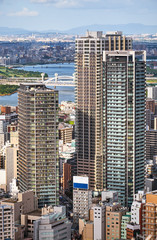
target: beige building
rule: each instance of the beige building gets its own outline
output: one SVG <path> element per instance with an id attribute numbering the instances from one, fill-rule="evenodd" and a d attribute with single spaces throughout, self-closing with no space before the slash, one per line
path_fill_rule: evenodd
<path id="1" fill-rule="evenodd" d="M 12 181 L 13 178 L 16 178 L 17 180 L 17 174 L 18 158 L 18 147 L 13 145 L 6 148 L 6 162 L 5 166 L 6 172 L 6 179 L 7 191 L 9 191 L 9 186 Z"/>
<path id="2" fill-rule="evenodd" d="M 0 240 L 9 239 L 14 239 L 14 223 L 13 210 L 12 206 L 6 205 L 0 205 Z"/>
<path id="3" fill-rule="evenodd" d="M 118 204 L 114 204 L 112 205 L 106 206 L 106 240 L 121 239 L 121 224 L 122 216 L 126 214 L 127 210 L 128 209 L 120 206 L 122 205 Z"/>
<path id="4" fill-rule="evenodd" d="M 93 221 L 86 221 L 83 219 L 79 219 L 79 234 L 82 235 L 82 240 L 94 240 L 94 225 Z"/>
<path id="5" fill-rule="evenodd" d="M 18 131 L 14 131 L 16 132 L 10 132 L 10 143 L 14 145 L 15 146 L 19 145 L 18 144 Z"/>
<path id="6" fill-rule="evenodd" d="M 41 218 L 42 214 L 41 209 L 38 209 L 31 212 L 26 213 L 28 214 L 22 214 L 21 217 L 21 225 L 24 225 L 25 227 L 25 236 L 27 236 L 29 238 L 33 238 L 34 232 L 34 221 L 35 221 Z"/>

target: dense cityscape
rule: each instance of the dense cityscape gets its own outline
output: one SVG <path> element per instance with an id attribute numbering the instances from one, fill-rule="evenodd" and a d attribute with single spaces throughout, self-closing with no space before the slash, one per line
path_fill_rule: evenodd
<path id="1" fill-rule="evenodd" d="M 157 86 L 157 46 L 156 35 L 134 36 L 129 35 L 125 36 L 121 31 L 109 32 L 104 33 L 100 31 L 92 32 L 88 31 L 82 36 L 67 36 L 59 35 L 59 40 L 54 37 L 54 41 L 37 39 L 33 36 L 25 41 L 20 41 L 1 39 L 0 46 L 0 84 L 9 83 L 11 77 L 20 79 L 15 88 L 10 84 L 10 92 L 3 89 L 2 95 L 12 94 L 18 91 L 18 105 L 1 104 L 0 113 L 0 239 L 21 240 L 21 239 L 34 240 L 50 239 L 59 240 L 81 239 L 86 240 L 141 239 L 157 239 Z M 75 102 L 67 99 L 60 100 L 61 90 L 56 87 L 57 74 L 54 79 L 47 75 L 41 76 L 41 72 L 34 71 L 29 74 L 22 69 L 24 65 L 46 64 L 47 69 L 52 63 L 69 64 L 74 62 L 74 74 L 71 80 L 75 86 Z M 63 68 L 63 75 L 70 75 Z"/>

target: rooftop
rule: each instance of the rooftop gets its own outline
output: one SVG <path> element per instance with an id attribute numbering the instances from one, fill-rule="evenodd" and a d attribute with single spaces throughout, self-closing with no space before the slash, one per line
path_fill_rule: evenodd
<path id="1" fill-rule="evenodd" d="M 33 211 L 27 214 L 30 216 L 42 216 L 42 213 L 41 209 L 38 209 Z"/>

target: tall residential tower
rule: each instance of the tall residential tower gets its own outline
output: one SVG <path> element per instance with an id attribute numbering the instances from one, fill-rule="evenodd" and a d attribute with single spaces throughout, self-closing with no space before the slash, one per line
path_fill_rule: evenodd
<path id="1" fill-rule="evenodd" d="M 35 194 L 38 198 L 39 207 L 46 205 L 44 204 L 51 205 L 49 204 L 56 205 L 59 203 L 59 173 L 58 138 L 58 92 L 54 90 L 46 88 L 45 84 L 39 83 L 32 83 L 28 84 L 21 84 L 19 89 L 18 100 L 19 126 L 19 170 L 18 175 L 19 179 L 19 188 L 21 192 L 31 189 L 35 192 Z"/>
<path id="2" fill-rule="evenodd" d="M 87 32 L 87 36 L 76 39 L 76 52 L 75 61 L 76 67 L 75 71 L 76 75 L 76 131 L 77 134 L 76 139 L 77 165 L 78 175 L 87 175 L 89 178 L 89 183 L 90 189 L 95 190 L 102 190 L 104 186 L 103 183 L 103 92 L 103 50 L 127 50 L 132 48 L 132 42 L 131 38 L 123 37 L 121 32 L 117 32 L 113 33 L 111 32 L 104 35 L 100 32 Z"/>
<path id="3" fill-rule="evenodd" d="M 103 89 L 103 145 L 104 167 L 104 187 L 110 190 L 114 190 L 119 192 L 119 199 L 123 205 L 131 205 L 133 199 L 133 195 L 139 191 L 144 189 L 145 161 L 145 87 L 146 51 L 105 51 L 103 56 L 104 66 Z"/>

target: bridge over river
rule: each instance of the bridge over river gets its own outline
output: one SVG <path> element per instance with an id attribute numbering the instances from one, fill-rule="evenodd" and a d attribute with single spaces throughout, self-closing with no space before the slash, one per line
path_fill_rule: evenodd
<path id="1" fill-rule="evenodd" d="M 44 76 L 46 75 L 43 73 L 42 72 L 41 77 L 13 77 L 6 79 L 0 79 L 0 84 L 19 85 L 22 83 L 41 82 L 46 84 L 44 85 L 51 86 L 55 86 L 53 87 L 62 86 L 66 86 L 75 87 L 75 74 L 71 75 L 73 76 L 68 76 L 66 75 L 60 76 L 56 73 L 55 72 L 54 77 L 50 78 L 45 78 Z"/>
<path id="2" fill-rule="evenodd" d="M 55 87 L 60 86 L 75 87 L 75 74 L 71 75 L 73 76 L 64 75 L 60 76 L 56 73 L 55 72 L 54 77 L 50 78 L 45 78 L 45 73 L 43 73 L 42 72 L 41 77 L 13 77 L 6 79 L 0 79 L 0 84 L 6 85 L 4 84 L 15 85 L 19 85 L 22 83 L 40 82 L 45 83 L 45 85 L 49 86 L 53 86 Z M 146 78 L 147 86 L 156 85 L 157 85 L 157 77 L 146 77 Z M 148 79 L 149 81 L 148 83 L 147 81 Z"/>

